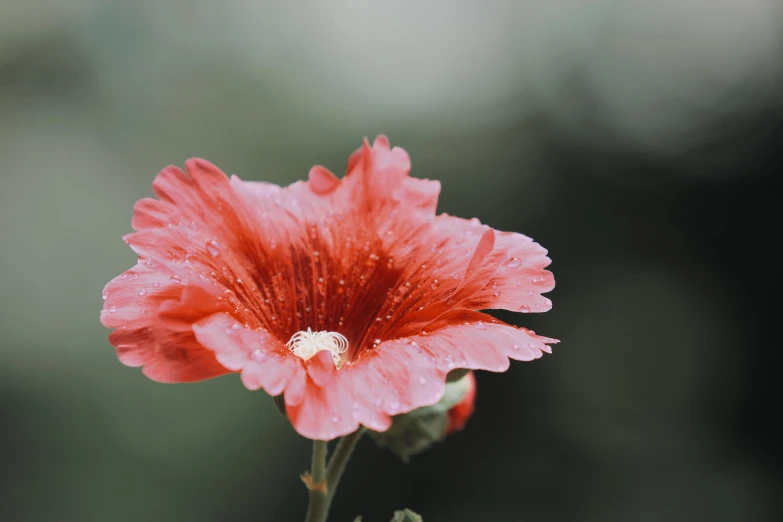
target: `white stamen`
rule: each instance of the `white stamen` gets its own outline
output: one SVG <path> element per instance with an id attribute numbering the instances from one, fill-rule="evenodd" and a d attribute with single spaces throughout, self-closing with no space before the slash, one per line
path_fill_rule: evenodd
<path id="1" fill-rule="evenodd" d="M 286 347 L 291 350 L 293 354 L 301 358 L 306 361 L 312 358 L 319 352 L 325 350 L 330 352 L 335 363 L 338 369 L 341 363 L 341 358 L 340 354 L 344 353 L 348 347 L 348 341 L 345 336 L 339 333 L 326 331 L 314 332 L 309 327 L 306 331 L 302 331 L 296 332 L 286 344 Z"/>

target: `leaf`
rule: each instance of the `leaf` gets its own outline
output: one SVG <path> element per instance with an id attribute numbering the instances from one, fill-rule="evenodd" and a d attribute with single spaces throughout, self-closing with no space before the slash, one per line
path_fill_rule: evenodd
<path id="1" fill-rule="evenodd" d="M 423 522 L 422 517 L 409 509 L 406 509 L 402 511 L 396 511 L 393 518 L 390 522 Z"/>

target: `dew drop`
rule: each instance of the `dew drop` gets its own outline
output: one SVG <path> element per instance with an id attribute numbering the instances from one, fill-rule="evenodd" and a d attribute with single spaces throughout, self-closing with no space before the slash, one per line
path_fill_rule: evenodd
<path id="1" fill-rule="evenodd" d="M 509 261 L 508 266 L 510 268 L 516 268 L 520 266 L 521 266 L 522 262 L 521 260 L 515 257 Z"/>
<path id="2" fill-rule="evenodd" d="M 209 253 L 214 257 L 217 257 L 221 252 L 221 248 L 219 244 L 216 240 L 213 240 L 208 243 L 207 242 L 206 248 Z"/>
<path id="3" fill-rule="evenodd" d="M 254 361 L 258 362 L 262 362 L 266 359 L 266 355 L 262 350 L 258 349 L 257 349 L 252 352 L 251 357 Z"/>
<path id="4" fill-rule="evenodd" d="M 478 321 L 474 326 L 475 329 L 482 330 L 486 330 L 486 326 L 484 325 L 482 321 Z"/>
<path id="5" fill-rule="evenodd" d="M 156 281 L 154 281 L 152 286 L 155 288 L 156 288 L 160 287 L 160 283 Z"/>
<path id="6" fill-rule="evenodd" d="M 174 275 L 169 278 L 169 279 L 172 283 L 179 284 L 183 281 L 181 279 L 179 276 L 175 275 Z"/>
<path id="7" fill-rule="evenodd" d="M 514 343 L 513 345 L 513 349 L 515 350 L 519 350 L 520 346 L 518 343 Z"/>
<path id="8" fill-rule="evenodd" d="M 115 306 L 113 306 L 109 309 L 110 313 L 115 313 L 117 311 L 117 307 Z"/>
<path id="9" fill-rule="evenodd" d="M 419 376 L 418 381 L 420 384 L 424 385 L 427 383 L 427 379 L 423 376 Z"/>
<path id="10" fill-rule="evenodd" d="M 536 349 L 536 344 L 532 342 L 527 345 L 532 349 Z"/>
<path id="11" fill-rule="evenodd" d="M 525 305 L 523 305 L 519 308 L 519 312 L 524 313 L 529 313 L 530 311 L 530 310 L 529 306 Z"/>
<path id="12" fill-rule="evenodd" d="M 552 305 L 552 301 L 550 299 L 546 298 L 545 301 L 546 305 L 550 306 Z"/>
<path id="13" fill-rule="evenodd" d="M 333 423 L 337 424 L 340 420 L 340 417 L 336 415 L 334 415 L 331 419 Z"/>
<path id="14" fill-rule="evenodd" d="M 141 289 L 138 293 L 139 296 L 145 296 L 147 293 L 148 292 L 144 289 Z"/>
<path id="15" fill-rule="evenodd" d="M 109 296 L 109 294 L 108 292 L 104 292 L 102 295 L 102 299 L 105 300 L 107 300 Z"/>

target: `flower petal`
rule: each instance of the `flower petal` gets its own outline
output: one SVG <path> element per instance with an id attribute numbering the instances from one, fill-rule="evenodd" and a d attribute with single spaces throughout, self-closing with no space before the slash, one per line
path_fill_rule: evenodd
<path id="1" fill-rule="evenodd" d="M 461 306 L 471 309 L 503 309 L 525 313 L 534 312 L 544 312 L 550 310 L 552 306 L 551 300 L 540 295 L 552 290 L 555 285 L 553 274 L 545 269 L 551 262 L 545 249 L 528 237 L 516 233 L 498 232 L 495 255 L 498 260 L 495 271 L 482 290 Z"/>
<path id="2" fill-rule="evenodd" d="M 241 379 L 246 388 L 253 390 L 262 388 L 271 395 L 275 396 L 281 394 L 295 373 L 298 362 L 277 338 L 264 329 L 252 329 L 246 328 L 226 313 L 218 313 L 201 320 L 193 326 L 196 339 L 206 348 L 212 351 L 220 363 L 230 370 L 241 372 Z"/>
<path id="3" fill-rule="evenodd" d="M 165 302 L 178 302 L 181 298 L 185 287 L 175 278 L 162 271 L 160 266 L 150 260 L 141 259 L 137 266 L 111 281 L 104 289 L 104 309 L 101 313 L 101 321 L 105 326 L 116 329 L 109 337 L 109 341 L 115 348 L 121 362 L 129 366 L 144 366 L 144 372 L 149 378 L 161 382 L 192 382 L 212 378 L 229 372 L 215 360 L 214 354 L 200 346 L 186 326 L 173 331 L 162 324 L 157 315 L 158 311 Z"/>
<path id="4" fill-rule="evenodd" d="M 306 365 L 308 374 L 315 385 L 321 388 L 326 387 L 333 380 L 336 370 L 334 360 L 331 354 L 328 350 L 322 350 L 316 354 L 313 358 L 308 361 Z"/>

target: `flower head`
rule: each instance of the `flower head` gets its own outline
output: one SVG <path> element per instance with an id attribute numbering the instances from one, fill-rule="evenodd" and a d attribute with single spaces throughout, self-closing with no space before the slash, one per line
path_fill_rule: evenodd
<path id="1" fill-rule="evenodd" d="M 133 232 L 123 238 L 139 256 L 138 264 L 106 285 L 101 322 L 114 330 L 109 338 L 123 364 L 142 367 L 147 377 L 160 382 L 194 382 L 237 371 L 248 390 L 263 389 L 272 396 L 283 394 L 287 415 L 298 432 L 309 438 L 327 440 L 355 431 L 360 424 L 378 432 L 389 428 L 392 416 L 436 403 L 442 397 L 447 373 L 459 368 L 505 371 L 511 359 L 528 361 L 540 357 L 555 340 L 501 322 L 477 310 L 504 309 L 526 313 L 547 311 L 552 303 L 541 295 L 555 287 L 545 249 L 523 234 L 497 232 L 475 219 L 466 220 L 435 212 L 440 183 L 409 177 L 410 161 L 404 150 L 390 147 L 386 137 L 378 137 L 372 146 L 367 142 L 349 158 L 346 177 L 339 179 L 322 166 L 312 168 L 308 180 L 285 187 L 228 177 L 215 166 L 201 159 L 188 160 L 185 172 L 173 166 L 163 170 L 152 184 L 158 199 L 142 199 L 134 206 Z"/>

